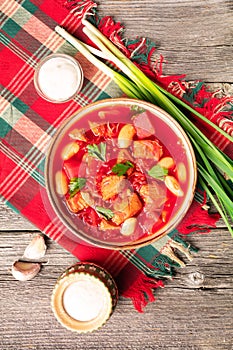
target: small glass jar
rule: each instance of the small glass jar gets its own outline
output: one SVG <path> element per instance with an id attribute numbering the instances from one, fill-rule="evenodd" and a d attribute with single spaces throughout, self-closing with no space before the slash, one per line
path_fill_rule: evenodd
<path id="1" fill-rule="evenodd" d="M 50 102 L 57 103 L 61 103 L 66 102 L 72 99 L 80 90 L 83 84 L 83 71 L 78 61 L 72 57 L 66 54 L 57 53 L 46 56 L 38 65 L 35 72 L 34 77 L 34 84 L 37 91 L 40 96 L 46 100 Z"/>
<path id="2" fill-rule="evenodd" d="M 118 298 L 118 292 L 115 282 L 110 274 L 105 269 L 95 264 L 86 262 L 84 263 L 77 263 L 66 270 L 58 279 L 53 291 L 51 303 L 54 314 L 58 321 L 67 329 L 81 333 L 92 332 L 103 326 L 112 314 L 116 306 Z"/>

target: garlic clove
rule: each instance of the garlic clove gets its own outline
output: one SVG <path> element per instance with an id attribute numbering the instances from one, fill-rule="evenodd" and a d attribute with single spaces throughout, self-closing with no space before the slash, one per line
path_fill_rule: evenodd
<path id="1" fill-rule="evenodd" d="M 135 136 L 136 131 L 133 125 L 129 124 L 125 124 L 120 131 L 118 137 L 118 147 L 121 148 L 127 148 L 131 145 L 133 138 L 134 134 Z"/>
<path id="2" fill-rule="evenodd" d="M 26 248 L 24 252 L 23 258 L 28 259 L 34 260 L 38 260 L 44 257 L 47 247 L 46 247 L 44 238 L 41 234 L 37 234 L 32 240 Z"/>
<path id="3" fill-rule="evenodd" d="M 63 160 L 67 160 L 74 156 L 78 152 L 80 148 L 78 144 L 77 143 L 73 141 L 73 142 L 68 143 L 64 148 L 61 153 L 61 157 Z"/>
<path id="4" fill-rule="evenodd" d="M 31 279 L 35 277 L 39 272 L 41 268 L 41 264 L 39 263 L 24 262 L 20 261 L 16 261 L 12 266 L 12 274 L 14 278 L 20 281 L 26 281 Z"/>
<path id="5" fill-rule="evenodd" d="M 64 195 L 68 192 L 69 188 L 68 185 L 68 181 L 67 177 L 63 171 L 58 170 L 55 175 L 55 184 L 56 192 L 60 195 Z"/>
<path id="6" fill-rule="evenodd" d="M 161 167 L 167 169 L 172 169 L 170 168 L 174 167 L 175 163 L 173 158 L 171 157 L 164 157 L 160 159 L 158 163 Z"/>
<path id="7" fill-rule="evenodd" d="M 178 176 L 180 182 L 185 183 L 187 178 L 187 171 L 184 163 L 182 162 L 181 162 L 177 164 L 177 168 Z"/>
<path id="8" fill-rule="evenodd" d="M 176 179 L 175 177 L 168 175 L 166 176 L 165 177 L 165 181 L 164 181 L 166 186 L 172 193 L 178 197 L 182 197 L 184 194 L 184 193 L 181 188 L 179 183 Z"/>
<path id="9" fill-rule="evenodd" d="M 135 217 L 131 217 L 131 218 L 126 219 L 122 225 L 121 229 L 120 231 L 122 235 L 127 236 L 132 235 L 135 230 L 137 222 L 137 219 Z"/>

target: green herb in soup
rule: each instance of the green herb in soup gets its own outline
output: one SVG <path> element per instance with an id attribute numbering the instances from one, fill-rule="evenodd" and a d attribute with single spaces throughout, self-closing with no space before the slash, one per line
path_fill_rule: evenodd
<path id="1" fill-rule="evenodd" d="M 81 178 L 75 177 L 76 178 L 72 178 L 69 183 L 68 188 L 69 186 L 69 190 L 70 198 L 71 198 L 84 187 L 86 183 L 86 179 L 85 178 Z"/>
<path id="2" fill-rule="evenodd" d="M 168 169 L 166 169 L 162 167 L 158 164 L 154 166 L 149 170 L 148 169 L 148 174 L 152 177 L 156 179 L 163 180 L 164 180 L 166 174 L 167 176 L 168 172 Z"/>
<path id="3" fill-rule="evenodd" d="M 87 146 L 88 152 L 88 154 L 95 158 L 99 159 L 103 161 L 105 161 L 106 149 L 106 144 L 101 142 L 98 146 L 97 144 L 89 145 Z"/>
<path id="4" fill-rule="evenodd" d="M 102 207 L 97 206 L 95 209 L 96 209 L 96 211 L 106 219 L 109 220 L 113 218 L 114 214 L 112 210 L 111 209 L 107 209 Z"/>
<path id="5" fill-rule="evenodd" d="M 124 162 L 126 163 L 118 163 L 113 166 L 112 171 L 113 173 L 119 175 L 117 176 L 125 175 L 129 169 L 134 167 L 134 165 L 129 161 Z"/>

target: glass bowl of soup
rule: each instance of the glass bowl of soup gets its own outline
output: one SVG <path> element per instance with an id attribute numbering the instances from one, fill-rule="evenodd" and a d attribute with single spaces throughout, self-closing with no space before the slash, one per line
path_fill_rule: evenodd
<path id="1" fill-rule="evenodd" d="M 50 202 L 57 216 L 73 235 L 86 244 L 112 249 L 132 249 L 146 245 L 161 238 L 177 226 L 185 215 L 189 208 L 193 199 L 196 182 L 196 164 L 194 152 L 187 136 L 178 123 L 168 114 L 158 107 L 146 102 L 126 98 L 103 100 L 89 105 L 79 110 L 62 124 L 53 138 L 47 154 L 45 169 L 46 188 Z"/>

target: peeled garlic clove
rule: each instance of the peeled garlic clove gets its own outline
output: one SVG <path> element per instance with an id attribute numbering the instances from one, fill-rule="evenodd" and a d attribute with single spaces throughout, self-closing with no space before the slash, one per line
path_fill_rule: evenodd
<path id="1" fill-rule="evenodd" d="M 165 178 L 165 184 L 168 189 L 175 195 L 179 197 L 183 196 L 184 194 L 180 186 L 178 181 L 177 181 L 175 177 L 168 175 Z"/>
<path id="2" fill-rule="evenodd" d="M 185 183 L 187 178 L 187 171 L 184 163 L 182 162 L 181 162 L 177 164 L 177 169 L 179 181 L 182 181 L 180 182 Z"/>
<path id="3" fill-rule="evenodd" d="M 164 157 L 160 159 L 158 163 L 161 167 L 166 169 L 170 169 L 175 165 L 174 161 L 172 157 Z"/>
<path id="4" fill-rule="evenodd" d="M 55 177 L 55 182 L 56 192 L 60 195 L 65 195 L 68 191 L 68 183 L 67 178 L 63 171 L 60 171 L 60 170 L 56 172 Z"/>
<path id="5" fill-rule="evenodd" d="M 72 143 L 68 143 L 63 149 L 61 153 L 61 156 L 63 160 L 67 160 L 69 159 L 77 153 L 78 153 L 80 147 L 79 146 L 76 142 L 70 142 Z"/>
<path id="6" fill-rule="evenodd" d="M 131 145 L 133 138 L 134 134 L 135 136 L 136 131 L 133 125 L 129 124 L 127 124 L 123 126 L 119 133 L 118 138 L 118 147 L 121 148 L 127 148 Z"/>
<path id="7" fill-rule="evenodd" d="M 12 266 L 12 274 L 14 277 L 16 279 L 20 281 L 26 281 L 31 279 L 35 277 L 38 273 L 40 271 L 41 265 L 40 263 L 34 263 L 28 262 L 16 261 Z"/>
<path id="8" fill-rule="evenodd" d="M 127 236 L 132 235 L 135 230 L 137 222 L 137 219 L 133 217 L 131 218 L 129 218 L 125 220 L 121 227 L 121 230 L 120 231 L 122 235 Z"/>
<path id="9" fill-rule="evenodd" d="M 32 240 L 26 248 L 24 252 L 23 258 L 34 260 L 38 260 L 44 257 L 45 253 L 47 248 L 45 244 L 44 238 L 42 235 L 38 234 L 32 239 Z"/>

